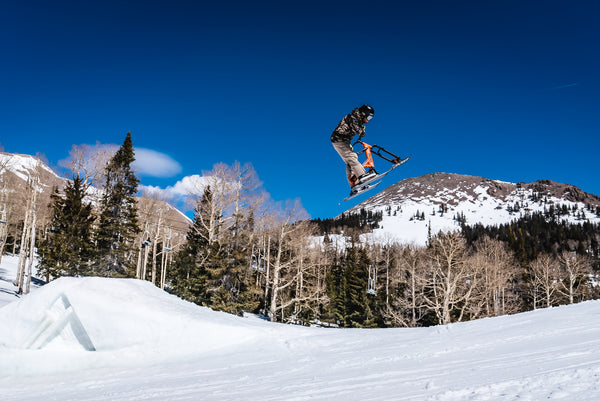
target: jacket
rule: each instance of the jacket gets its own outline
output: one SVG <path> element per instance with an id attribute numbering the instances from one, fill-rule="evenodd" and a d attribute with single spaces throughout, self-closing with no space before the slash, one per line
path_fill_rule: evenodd
<path id="1" fill-rule="evenodd" d="M 355 108 L 351 113 L 343 117 L 343 118 L 334 130 L 331 136 L 331 142 L 350 142 L 355 135 L 364 136 L 365 134 L 365 127 L 362 121 L 362 116 L 359 110 L 359 108 Z"/>

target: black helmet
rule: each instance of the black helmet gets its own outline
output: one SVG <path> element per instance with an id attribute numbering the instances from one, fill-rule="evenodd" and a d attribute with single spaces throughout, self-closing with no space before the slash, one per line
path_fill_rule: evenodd
<path id="1" fill-rule="evenodd" d="M 359 108 L 359 112 L 362 114 L 363 118 L 365 118 L 369 120 L 374 116 L 374 109 L 369 105 L 365 104 Z"/>

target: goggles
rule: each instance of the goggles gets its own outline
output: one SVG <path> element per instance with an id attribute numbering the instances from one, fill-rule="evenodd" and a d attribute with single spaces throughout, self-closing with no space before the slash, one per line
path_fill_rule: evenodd
<path id="1" fill-rule="evenodd" d="M 373 117 L 373 115 L 369 115 L 365 117 L 367 121 L 370 121 Z"/>

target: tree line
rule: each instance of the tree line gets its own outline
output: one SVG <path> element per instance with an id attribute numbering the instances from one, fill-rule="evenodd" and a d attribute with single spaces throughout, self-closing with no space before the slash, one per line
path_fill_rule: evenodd
<path id="1" fill-rule="evenodd" d="M 186 300 L 218 310 L 240 315 L 246 312 L 265 314 L 271 321 L 344 327 L 410 327 L 442 324 L 510 313 L 598 298 L 595 276 L 598 266 L 600 232 L 598 226 L 584 222 L 577 226 L 570 226 L 542 214 L 528 216 L 510 224 L 494 227 L 463 225 L 460 231 L 438 234 L 429 238 L 426 247 L 401 245 L 390 238 L 376 245 L 360 242 L 360 234 L 376 227 L 383 215 L 366 211 L 333 219 L 311 221 L 299 201 L 275 202 L 268 197 L 251 165 L 217 164 L 191 192 L 193 220 L 184 233 L 176 237 L 163 209 L 150 202 L 143 206 L 135 196 L 139 181 L 131 169 L 134 158 L 131 135 L 127 134 L 124 144 L 109 157 L 97 174 L 102 189 L 96 205 L 88 198 L 92 181 L 84 163 L 74 163 L 73 176 L 62 192 L 57 189 L 50 196 L 46 224 L 39 225 L 34 212 L 23 216 L 20 242 L 15 236 L 11 248 L 27 256 L 35 247 L 39 256 L 38 270 L 49 279 L 64 276 L 135 277 L 149 281 Z M 27 202 L 40 204 L 33 180 L 29 185 Z M 31 261 L 28 265 L 19 268 L 20 277 L 31 276 Z"/>

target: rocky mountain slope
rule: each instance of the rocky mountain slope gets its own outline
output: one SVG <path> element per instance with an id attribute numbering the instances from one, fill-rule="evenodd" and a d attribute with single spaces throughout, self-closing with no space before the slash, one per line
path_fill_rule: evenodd
<path id="1" fill-rule="evenodd" d="M 574 186 L 546 180 L 542 180 L 531 183 L 510 183 L 479 177 L 446 173 L 434 173 L 400 181 L 350 209 L 345 213 L 358 213 L 363 209 L 384 214 L 379 228 L 374 230 L 374 237 L 394 239 L 404 243 L 426 244 L 428 233 L 435 234 L 440 231 L 451 231 L 459 228 L 459 221 L 463 221 L 470 225 L 480 223 L 484 225 L 495 225 L 508 223 L 525 215 L 539 212 L 573 224 L 589 221 L 595 223 L 600 223 L 600 197 L 587 193 Z"/>
<path id="2" fill-rule="evenodd" d="M 42 223 L 44 218 L 49 219 L 46 206 L 49 202 L 51 193 L 56 186 L 60 191 L 66 184 L 68 180 L 59 176 L 39 158 L 29 155 L 15 154 L 0 152 L 0 214 L 0 218 L 5 218 L 10 225 L 15 225 L 23 219 L 28 190 L 28 181 L 34 179 L 39 180 L 38 189 L 40 193 L 38 200 L 38 209 Z M 140 221 L 143 225 L 147 221 L 153 222 L 157 217 L 158 212 L 163 213 L 160 217 L 161 225 L 172 230 L 182 236 L 186 233 L 191 222 L 188 217 L 167 202 L 140 197 L 138 201 L 138 206 Z M 89 200 L 93 205 L 97 205 L 101 195 L 99 190 L 93 187 L 88 192 Z"/>

